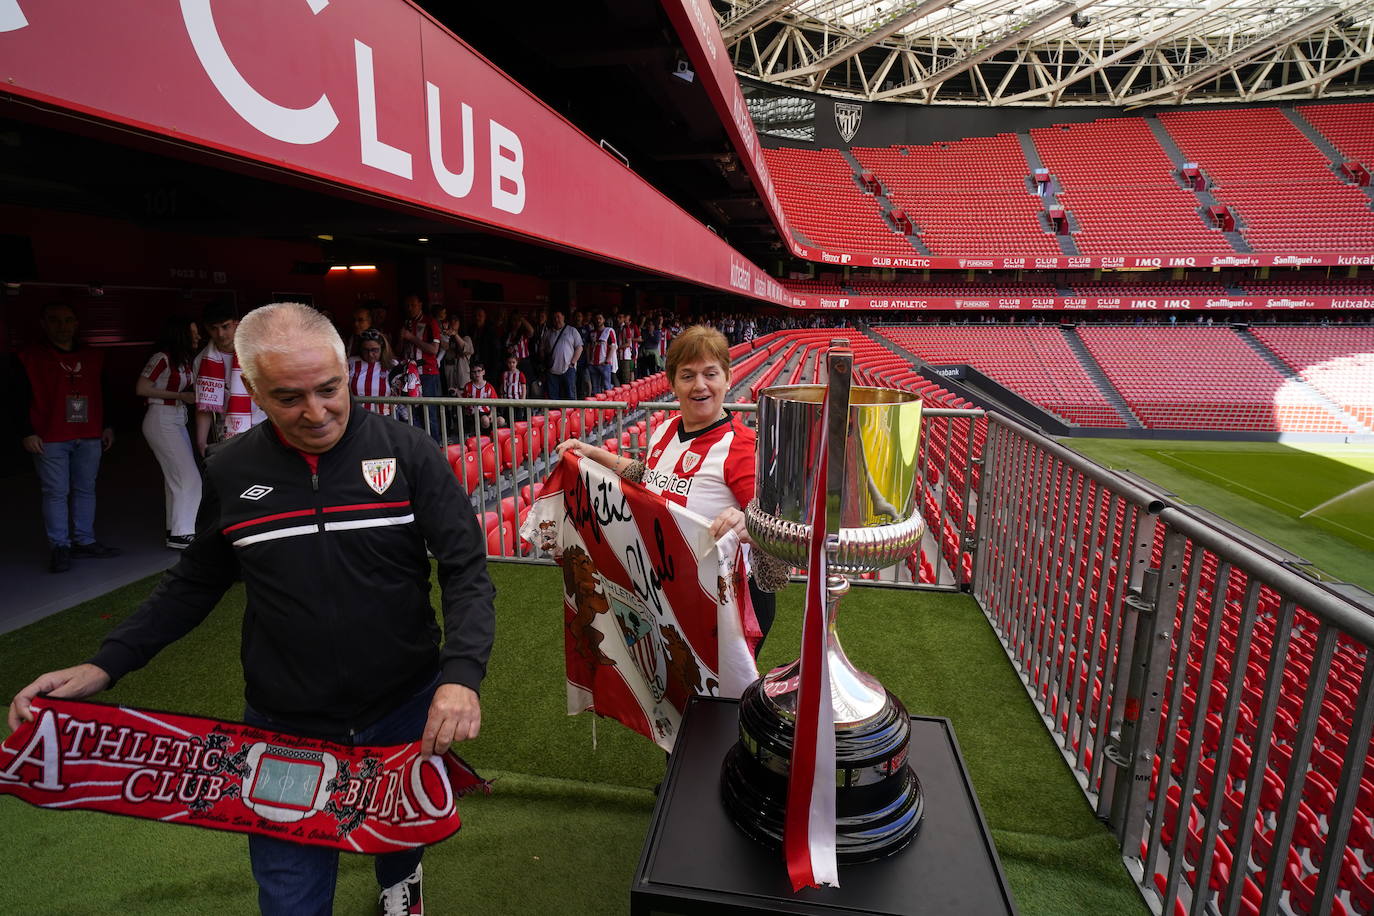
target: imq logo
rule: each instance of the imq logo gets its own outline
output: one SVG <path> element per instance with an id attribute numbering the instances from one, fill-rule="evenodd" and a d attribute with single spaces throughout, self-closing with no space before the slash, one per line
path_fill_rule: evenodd
<path id="1" fill-rule="evenodd" d="M 834 106 L 834 115 L 837 128 L 844 142 L 851 142 L 859 129 L 863 112 L 861 104 L 836 102 Z"/>

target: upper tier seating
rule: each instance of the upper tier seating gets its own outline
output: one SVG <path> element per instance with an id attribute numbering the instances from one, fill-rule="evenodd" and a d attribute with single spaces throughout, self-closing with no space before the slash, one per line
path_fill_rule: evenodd
<path id="1" fill-rule="evenodd" d="M 1374 294 L 1374 278 L 1327 278 L 1293 279 L 1270 278 L 1266 280 L 1241 280 L 1238 285 L 1249 293 L 1265 295 L 1289 295 L 1366 296 Z"/>
<path id="2" fill-rule="evenodd" d="M 1233 329 L 1225 327 L 1080 327 L 1079 335 L 1110 380 L 1142 422 L 1153 428 L 1252 430 L 1350 434 L 1359 430 L 1349 423 L 1336 418 L 1306 390 L 1286 383 L 1284 377 L 1243 341 Z"/>
<path id="3" fill-rule="evenodd" d="M 935 255 L 987 254 L 992 255 L 1059 255 L 1062 250 L 1041 220 L 1042 201 L 1026 187 L 1031 172 L 1014 134 L 1000 134 L 993 137 L 967 139 L 924 146 L 880 148 L 852 148 L 851 153 L 882 182 L 895 206 L 903 209 L 918 228 L 918 236 Z"/>
<path id="4" fill-rule="evenodd" d="M 1282 360 L 1300 373 L 1302 378 L 1329 397 L 1366 426 L 1374 427 L 1374 327 L 1255 327 L 1252 332 Z"/>
<path id="5" fill-rule="evenodd" d="M 884 220 L 878 203 L 856 183 L 852 167 L 837 150 L 780 149 L 764 149 L 764 157 L 779 197 L 790 222 L 813 244 L 828 248 L 908 257 L 916 252 L 908 241 L 895 232 Z"/>
<path id="6" fill-rule="evenodd" d="M 1056 199 L 1074 218 L 1079 226 L 1072 238 L 1083 253 L 1104 254 L 1126 251 L 1141 253 L 1226 253 L 1234 250 L 1219 229 L 1205 225 L 1196 195 L 1180 186 L 1172 163 L 1142 118 L 1110 118 L 1087 123 L 1033 129 L 1029 132 L 1044 163 L 1061 187 Z"/>
<path id="7" fill-rule="evenodd" d="M 1215 111 L 1162 112 L 1159 117 L 1188 159 L 1196 162 L 1211 182 L 1216 199 L 1232 208 L 1242 233 L 1255 250 L 1280 253 L 1293 250 L 1326 251 L 1374 248 L 1374 217 L 1369 198 L 1358 189 L 1342 183 L 1323 154 L 1277 108 L 1256 108 Z"/>
<path id="8" fill-rule="evenodd" d="M 1374 169 L 1374 103 L 1349 103 L 1345 104 L 1298 106 L 1298 113 L 1310 123 L 1348 159 L 1358 161 L 1368 169 Z"/>
<path id="9" fill-rule="evenodd" d="M 914 328 L 890 327 L 880 329 L 880 333 L 920 358 L 935 364 L 969 364 L 1020 395 L 1073 424 L 1089 426 L 1123 427 L 1127 424 L 1107 401 L 1083 367 L 1058 328 L 1036 327 L 974 326 L 970 327 L 939 326 Z"/>

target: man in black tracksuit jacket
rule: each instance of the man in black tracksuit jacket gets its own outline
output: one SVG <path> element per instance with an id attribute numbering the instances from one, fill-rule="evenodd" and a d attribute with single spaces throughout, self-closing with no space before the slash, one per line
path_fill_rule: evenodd
<path id="1" fill-rule="evenodd" d="M 441 753 L 452 741 L 475 737 L 481 722 L 477 695 L 494 637 L 494 592 L 486 570 L 485 547 L 471 505 L 435 444 L 423 430 L 350 405 L 342 342 L 327 319 L 305 306 L 277 304 L 259 309 L 242 320 L 235 339 L 254 398 L 271 419 L 209 452 L 196 538 L 139 609 L 112 632 L 87 664 L 43 675 L 16 696 L 9 714 L 11 728 L 31 717 L 28 701 L 38 694 L 81 698 L 108 687 L 203 621 L 236 579 L 247 588 L 241 650 L 249 724 L 355 745 L 399 744 L 420 739 L 425 753 Z M 338 852 L 252 834 L 248 843 L 263 912 L 330 912 Z M 384 909 L 420 913 L 420 849 L 376 858 Z M 429 548 L 438 564 L 444 623 L 443 645 L 430 601 Z"/>

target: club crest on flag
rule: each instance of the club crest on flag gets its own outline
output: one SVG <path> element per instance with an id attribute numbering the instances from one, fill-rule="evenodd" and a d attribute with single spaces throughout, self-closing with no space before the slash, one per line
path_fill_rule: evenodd
<path id="1" fill-rule="evenodd" d="M 684 472 L 690 473 L 700 462 L 700 456 L 692 452 L 688 452 L 683 456 L 682 465 Z"/>
<path id="2" fill-rule="evenodd" d="M 656 616 L 630 592 L 609 581 L 603 581 L 603 587 L 608 597 L 628 653 L 643 677 L 655 703 L 661 702 L 667 690 L 667 666 L 661 643 L 658 637 Z"/>
<path id="3" fill-rule="evenodd" d="M 847 143 L 852 141 L 858 130 L 862 119 L 863 110 L 861 104 L 837 102 L 834 105 L 834 115 L 837 128 L 843 140 Z"/>
<path id="4" fill-rule="evenodd" d="M 370 459 L 361 461 L 362 474 L 365 481 L 372 490 L 379 495 L 384 494 L 393 482 L 396 468 L 396 459 L 394 458 Z"/>

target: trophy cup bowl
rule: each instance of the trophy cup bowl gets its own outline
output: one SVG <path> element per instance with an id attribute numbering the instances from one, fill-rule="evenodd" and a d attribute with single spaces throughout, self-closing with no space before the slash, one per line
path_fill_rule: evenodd
<path id="1" fill-rule="evenodd" d="M 850 586 L 843 574 L 876 571 L 898 563 L 918 547 L 926 526 L 917 510 L 918 460 L 921 402 L 917 394 L 901 390 L 849 386 L 850 354 L 832 349 L 829 357 L 830 385 L 777 386 L 764 390 L 759 397 L 756 496 L 746 509 L 746 524 L 754 546 L 798 568 L 807 566 L 812 536 L 828 537 L 826 637 L 835 728 L 836 784 L 836 856 L 841 864 L 869 861 L 897 852 L 914 838 L 924 809 L 920 782 L 906 761 L 911 722 L 903 705 L 879 681 L 851 664 L 838 639 L 835 619 L 838 602 Z M 774 669 L 747 688 L 740 702 L 740 739 L 724 760 L 721 783 L 723 800 L 734 822 L 749 836 L 768 845 L 781 846 L 800 678 L 800 660 Z M 829 424 L 828 532 L 813 533 L 809 523 L 823 424 Z"/>

